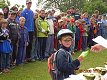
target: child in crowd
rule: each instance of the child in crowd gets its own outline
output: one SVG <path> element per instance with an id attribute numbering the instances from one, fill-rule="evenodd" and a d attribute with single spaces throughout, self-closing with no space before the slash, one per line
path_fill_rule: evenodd
<path id="1" fill-rule="evenodd" d="M 73 39 L 71 49 L 71 53 L 74 54 L 75 41 L 75 33 L 76 31 L 75 20 L 74 18 L 71 18 L 69 23 L 67 25 L 67 29 L 71 30 L 73 35 Z"/>
<path id="2" fill-rule="evenodd" d="M 57 74 L 58 72 L 57 76 L 58 74 L 57 79 L 54 80 L 64 80 L 64 79 L 69 77 L 69 75 L 74 74 L 74 70 L 78 68 L 80 66 L 80 62 L 83 61 L 84 58 L 82 56 L 78 57 L 79 58 L 73 61 L 72 58 L 71 54 L 69 52 L 70 49 L 72 44 L 72 32 L 68 29 L 62 29 L 58 32 L 57 37 L 57 38 L 61 46 L 57 53 L 55 63 L 56 61 L 56 69 L 58 70 Z"/>
<path id="3" fill-rule="evenodd" d="M 82 49 L 84 52 L 87 48 L 87 44 L 88 32 L 88 26 L 86 25 L 86 21 L 84 20 L 83 19 L 82 24 L 84 31 L 82 37 Z"/>
<path id="4" fill-rule="evenodd" d="M 78 46 L 79 44 L 78 45 L 80 38 L 81 34 L 80 33 L 80 28 L 78 27 L 80 23 L 77 19 L 75 22 L 76 27 L 75 40 L 75 51 L 78 51 Z"/>
<path id="5" fill-rule="evenodd" d="M 27 45 L 28 47 L 28 31 L 26 27 L 24 26 L 25 22 L 25 18 L 23 17 L 21 17 L 19 18 L 20 24 L 19 32 L 20 36 L 18 44 L 19 45 L 18 48 L 18 52 L 16 60 L 16 64 L 18 65 L 24 62 L 25 62 L 26 48 Z"/>
<path id="6" fill-rule="evenodd" d="M 6 73 L 9 72 L 10 64 L 10 54 L 12 51 L 11 44 L 10 46 L 9 34 L 9 30 L 7 29 L 8 21 L 6 19 L 2 19 L 0 23 L 1 24 L 0 29 L 0 46 L 1 60 L 1 68 L 2 72 Z"/>

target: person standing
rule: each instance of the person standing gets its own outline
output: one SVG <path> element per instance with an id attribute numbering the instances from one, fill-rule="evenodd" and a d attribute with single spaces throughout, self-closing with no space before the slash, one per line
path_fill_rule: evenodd
<path id="1" fill-rule="evenodd" d="M 8 23 L 9 36 L 10 34 L 9 38 L 11 39 L 11 43 L 13 50 L 11 58 L 12 58 L 11 63 L 12 67 L 13 65 L 14 67 L 16 58 L 18 46 L 18 40 L 20 36 L 19 33 L 19 25 L 16 21 L 15 18 L 16 20 L 16 12 L 12 10 L 10 10 L 9 12 Z"/>
<path id="2" fill-rule="evenodd" d="M 29 45 L 27 46 L 26 53 L 26 60 L 29 61 L 31 60 L 31 53 L 33 40 L 34 30 L 34 14 L 32 10 L 30 9 L 32 4 L 32 1 L 30 0 L 26 0 L 26 6 L 28 7 L 21 12 L 21 16 L 25 18 L 26 19 L 25 23 L 25 27 L 26 26 L 28 30 L 29 40 Z"/>
<path id="3" fill-rule="evenodd" d="M 49 25 L 49 32 L 46 44 L 45 57 L 48 58 L 54 51 L 54 42 L 53 44 L 54 38 L 54 24 L 52 18 L 53 20 L 52 11 L 48 11 L 48 14 L 47 21 Z"/>
<path id="4" fill-rule="evenodd" d="M 18 44 L 18 51 L 16 60 L 16 64 L 19 65 L 20 65 L 20 64 L 25 62 L 26 48 L 26 47 L 28 44 L 29 40 L 28 31 L 26 27 L 24 26 L 25 22 L 25 18 L 24 17 L 20 17 L 19 19 L 20 21 L 20 25 L 19 32 L 20 36 Z"/>
<path id="5" fill-rule="evenodd" d="M 9 22 L 5 19 L 2 19 L 0 22 L 1 23 L 0 34 L 0 47 L 1 61 L 1 68 L 2 72 L 6 73 L 9 72 L 10 64 L 10 53 L 12 52 L 11 43 L 10 45 L 11 42 L 9 38 L 9 30 L 7 29 L 8 23 Z"/>
<path id="6" fill-rule="evenodd" d="M 67 29 L 61 29 L 58 33 L 57 35 L 57 39 L 60 44 L 61 44 L 60 49 L 59 49 L 55 58 L 56 59 L 55 62 L 55 67 L 57 75 L 56 73 L 56 79 L 53 80 L 64 80 L 64 79 L 69 77 L 69 75 L 74 74 L 75 74 L 74 70 L 75 72 L 75 69 L 79 68 L 81 62 L 83 61 L 84 57 L 83 56 L 79 56 L 76 60 L 73 60 L 71 54 L 70 55 L 69 51 L 72 45 L 72 36 L 73 38 L 71 30 Z"/>
<path id="7" fill-rule="evenodd" d="M 46 19 L 45 12 L 45 10 L 41 10 L 40 13 L 39 17 L 36 19 L 37 35 L 38 45 L 38 50 L 37 51 L 39 60 L 44 60 L 46 57 L 45 56 L 46 42 L 48 36 L 49 30 L 49 25 Z"/>

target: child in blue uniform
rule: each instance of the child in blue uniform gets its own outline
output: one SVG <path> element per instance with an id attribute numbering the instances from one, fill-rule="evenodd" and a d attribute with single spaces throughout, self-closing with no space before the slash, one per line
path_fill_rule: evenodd
<path id="1" fill-rule="evenodd" d="M 10 54 L 12 51 L 11 44 L 10 46 L 9 34 L 9 30 L 7 29 L 8 21 L 6 19 L 2 19 L 1 21 L 1 25 L 0 28 L 1 26 L 0 31 L 0 46 L 1 60 L 1 66 L 2 72 L 7 73 L 5 72 L 9 72 L 10 64 Z"/>
<path id="2" fill-rule="evenodd" d="M 28 31 L 26 27 L 24 26 L 25 22 L 25 18 L 23 17 L 21 17 L 19 18 L 20 24 L 19 32 L 20 36 L 18 44 L 19 45 L 18 48 L 18 52 L 16 60 L 16 64 L 18 65 L 24 62 L 25 62 L 26 48 L 26 47 L 28 44 Z"/>
<path id="3" fill-rule="evenodd" d="M 79 56 L 76 60 L 72 60 L 72 57 L 70 53 L 69 52 L 70 49 L 72 44 L 72 32 L 68 29 L 62 29 L 58 32 L 57 36 L 58 40 L 61 45 L 60 49 L 57 54 L 56 57 L 56 68 L 58 69 L 57 76 L 58 74 L 57 79 L 54 80 L 64 80 L 64 79 L 69 77 L 69 75 L 74 74 L 74 70 L 78 68 L 80 66 L 80 62 L 85 58 L 81 56 Z"/>

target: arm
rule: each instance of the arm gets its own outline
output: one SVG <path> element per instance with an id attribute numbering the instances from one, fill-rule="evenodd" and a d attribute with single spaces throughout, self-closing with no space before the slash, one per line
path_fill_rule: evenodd
<path id="1" fill-rule="evenodd" d="M 91 49 L 92 52 L 99 52 L 105 49 L 106 49 L 106 48 L 98 44 L 97 44 L 91 47 Z"/>
<path id="2" fill-rule="evenodd" d="M 78 68 L 79 65 L 80 67 L 80 61 L 77 59 L 73 61 L 68 62 L 70 61 L 66 60 L 68 59 L 66 55 L 64 54 L 67 54 L 63 51 L 59 51 L 57 55 L 57 60 L 56 58 L 57 64 L 58 71 L 59 70 L 62 72 L 69 73 L 73 73 L 76 68 Z"/>

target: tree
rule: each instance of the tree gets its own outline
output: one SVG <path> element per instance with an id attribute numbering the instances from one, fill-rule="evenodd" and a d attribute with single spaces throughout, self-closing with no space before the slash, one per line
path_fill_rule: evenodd
<path id="1" fill-rule="evenodd" d="M 83 11 L 85 12 L 85 11 L 89 13 L 90 14 L 91 14 L 95 11 L 93 10 L 99 10 L 99 11 L 101 14 L 106 12 L 107 8 L 106 4 L 101 0 L 91 0 L 87 2 L 86 2 L 83 7 Z"/>
<path id="2" fill-rule="evenodd" d="M 10 6 L 10 2 L 7 0 L 0 0 L 0 8 L 3 8 L 5 6 Z"/>

